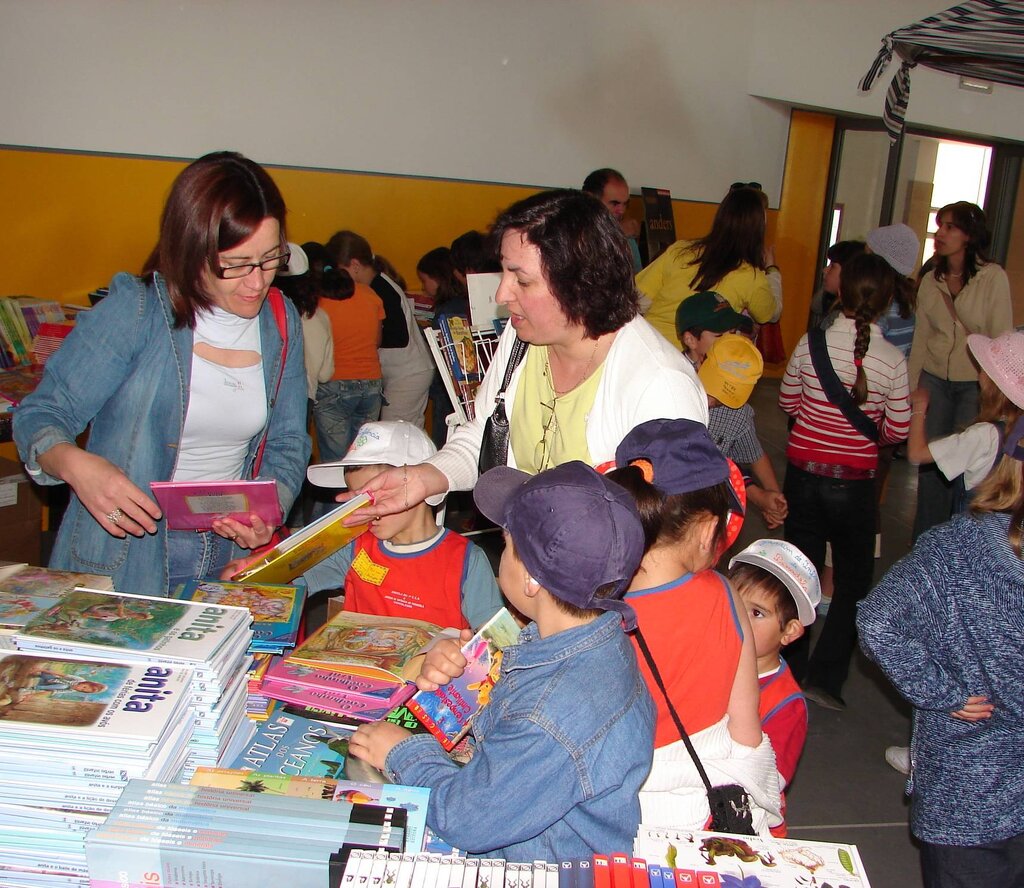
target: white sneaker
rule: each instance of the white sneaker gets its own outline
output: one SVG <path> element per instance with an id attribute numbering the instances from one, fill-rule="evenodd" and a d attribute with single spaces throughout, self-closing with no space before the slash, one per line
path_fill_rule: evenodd
<path id="1" fill-rule="evenodd" d="M 905 775 L 909 775 L 911 766 L 910 751 L 909 747 L 901 746 L 890 746 L 886 748 L 884 756 L 887 763 L 896 770 Z"/>

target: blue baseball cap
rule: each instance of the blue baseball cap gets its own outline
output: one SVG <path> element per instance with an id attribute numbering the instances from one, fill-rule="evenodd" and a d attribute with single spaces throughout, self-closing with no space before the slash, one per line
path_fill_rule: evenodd
<path id="1" fill-rule="evenodd" d="M 507 530 L 514 543 L 517 555 L 534 578 L 555 597 L 579 608 L 618 611 L 628 631 L 636 625 L 635 612 L 622 598 L 640 564 L 645 548 L 644 533 L 635 503 L 628 492 L 581 461 L 571 461 L 533 476 L 509 467 L 494 467 L 480 478 L 473 492 L 476 505 L 487 518 Z M 615 587 L 611 597 L 595 597 L 596 590 L 611 583 Z"/>

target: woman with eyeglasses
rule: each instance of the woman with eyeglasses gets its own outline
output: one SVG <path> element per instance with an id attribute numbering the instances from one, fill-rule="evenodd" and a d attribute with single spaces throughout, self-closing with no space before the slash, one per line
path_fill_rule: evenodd
<path id="1" fill-rule="evenodd" d="M 782 308 L 781 275 L 774 261 L 773 251 L 765 245 L 767 198 L 755 183 L 735 183 L 717 209 L 710 233 L 697 240 L 679 240 L 636 276 L 644 316 L 669 342 L 676 343 L 675 315 L 680 302 L 698 292 L 715 291 L 724 297 L 737 312 L 745 312 L 757 323 L 766 323 L 778 320 Z"/>
<path id="2" fill-rule="evenodd" d="M 984 212 L 974 203 L 960 201 L 943 207 L 936 213 L 937 230 L 934 237 L 934 265 L 922 272 L 917 297 L 916 320 L 909 360 L 909 380 L 911 392 L 920 386 L 930 393 L 925 422 L 929 441 L 961 430 L 974 421 L 979 411 L 978 371 L 967 349 L 968 334 L 979 333 L 992 339 L 1013 328 L 1009 282 L 1005 271 L 986 256 L 990 240 Z M 917 507 L 913 531 L 914 540 L 926 530 L 951 518 L 954 488 L 932 464 L 919 467 Z"/>
<path id="3" fill-rule="evenodd" d="M 492 415 L 507 370 L 511 374 L 502 398 L 509 428 L 506 464 L 534 474 L 575 459 L 597 467 L 614 459 L 616 446 L 634 426 L 654 418 L 689 418 L 707 424 L 707 399 L 689 362 L 640 318 L 629 247 L 619 226 L 599 200 L 578 190 L 545 191 L 516 203 L 499 216 L 492 229 L 493 242 L 500 246 L 502 274 L 496 300 L 508 308 L 510 320 L 475 398 L 475 418 L 456 429 L 442 450 L 425 464 L 388 470 L 370 480 L 365 489 L 373 493 L 376 502 L 365 510 L 371 517 L 403 510 L 416 502 L 441 496 L 449 490 L 471 490 L 477 479 L 486 421 Z M 524 357 L 510 369 L 510 361 L 517 339 L 526 345 Z"/>
<path id="4" fill-rule="evenodd" d="M 175 180 L 162 215 L 158 242 L 139 277 L 122 272 L 113 278 L 108 296 L 78 319 L 75 329 L 49 363 L 38 389 L 21 403 L 14 419 L 14 437 L 29 474 L 40 484 L 69 483 L 73 495 L 57 535 L 51 567 L 112 575 L 117 590 L 163 596 L 177 584 L 193 577 L 215 575 L 231 558 L 268 542 L 274 529 L 252 514 L 249 523 L 228 518 L 214 521 L 212 532 L 169 531 L 149 488 L 152 481 L 275 479 L 283 515 L 287 512 L 301 484 L 310 449 L 306 425 L 306 384 L 301 327 L 295 307 L 271 286 L 276 270 L 288 264 L 284 202 L 276 185 L 260 166 L 234 152 L 219 152 L 192 162 Z M 75 439 L 89 428 L 88 441 L 80 448 Z"/>

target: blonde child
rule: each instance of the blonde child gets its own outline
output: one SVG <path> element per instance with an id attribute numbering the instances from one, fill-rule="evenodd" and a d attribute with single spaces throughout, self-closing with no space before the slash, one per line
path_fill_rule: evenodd
<path id="1" fill-rule="evenodd" d="M 437 525 L 433 508 L 422 500 L 408 509 L 372 520 L 369 530 L 303 574 L 310 593 L 345 586 L 344 609 L 351 612 L 420 619 L 448 627 L 477 629 L 503 605 L 487 556 L 475 544 L 455 532 Z M 437 452 L 426 432 L 402 420 L 364 423 L 345 457 L 339 461 L 310 467 L 307 474 L 311 483 L 332 488 L 348 487 L 355 490 L 386 467 L 419 465 Z"/>
<path id="2" fill-rule="evenodd" d="M 759 715 L 762 728 L 771 741 L 783 787 L 791 783 L 806 740 L 808 720 L 807 705 L 799 686 L 781 655 L 782 648 L 796 641 L 815 620 L 815 609 L 822 597 L 818 575 L 810 560 L 792 544 L 776 539 L 763 539 L 753 543 L 731 559 L 727 576 L 746 608 L 753 634 L 760 691 Z M 786 836 L 785 823 L 771 829 L 774 836 Z"/>

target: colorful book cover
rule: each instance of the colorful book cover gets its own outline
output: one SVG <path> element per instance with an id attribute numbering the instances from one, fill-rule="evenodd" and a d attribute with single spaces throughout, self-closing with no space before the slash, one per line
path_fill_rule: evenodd
<path id="1" fill-rule="evenodd" d="M 393 705 L 376 700 L 352 695 L 329 688 L 314 688 L 291 684 L 265 681 L 262 687 L 262 693 L 268 697 L 282 702 L 300 706 L 317 708 L 330 713 L 347 715 L 361 722 L 378 721 L 385 717 Z M 415 686 L 410 683 L 401 688 L 400 692 L 405 694 L 407 699 L 415 692 Z"/>
<path id="2" fill-rule="evenodd" d="M 346 528 L 343 522 L 349 515 L 371 502 L 370 495 L 362 494 L 347 501 L 297 532 L 284 539 L 281 543 L 265 553 L 257 554 L 232 576 L 233 581 L 269 583 L 288 583 L 332 554 L 338 551 L 367 529 L 367 523 Z"/>
<path id="3" fill-rule="evenodd" d="M 309 799 L 325 799 L 352 804 L 392 806 L 407 809 L 409 819 L 406 831 L 406 851 L 419 852 L 422 848 L 426 828 L 427 804 L 430 800 L 430 790 L 425 787 L 405 787 L 398 784 L 365 784 L 358 781 L 325 777 L 302 777 L 289 774 L 276 774 L 263 771 L 247 771 L 229 768 L 198 768 L 189 782 L 191 786 L 210 787 L 247 793 L 261 793 L 268 796 L 297 796 Z"/>
<path id="4" fill-rule="evenodd" d="M 277 585 L 246 582 L 242 583 L 201 580 L 191 580 L 180 589 L 175 597 L 185 600 L 247 608 L 253 617 L 253 646 L 272 645 L 276 648 L 293 647 L 299 630 L 306 589 L 305 585 Z"/>
<path id="5" fill-rule="evenodd" d="M 446 339 L 451 345 L 453 360 L 452 368 L 454 377 L 459 382 L 477 382 L 481 380 L 481 375 L 471 329 L 466 319 L 457 315 L 451 315 L 442 318 L 442 333 L 447 332 Z"/>
<path id="6" fill-rule="evenodd" d="M 277 527 L 283 520 L 275 481 L 239 480 L 235 481 L 185 481 L 151 482 L 150 487 L 163 512 L 170 530 L 210 530 L 215 519 L 230 517 L 247 524 L 251 513 L 258 514 L 268 526 Z"/>
<path id="7" fill-rule="evenodd" d="M 467 731 L 473 717 L 489 700 L 491 690 L 500 676 L 501 653 L 504 648 L 516 642 L 521 629 L 507 609 L 502 608 L 460 648 L 468 663 L 462 675 L 436 690 L 416 692 L 408 704 L 408 708 L 438 740 L 446 751 L 450 751 Z"/>
<path id="8" fill-rule="evenodd" d="M 400 684 L 412 680 L 418 675 L 424 650 L 433 637 L 441 631 L 441 627 L 424 621 L 352 613 L 340 611 L 285 659 L 291 662 L 360 675 Z"/>
<path id="9" fill-rule="evenodd" d="M 755 884 L 762 888 L 788 888 L 799 885 L 843 885 L 849 888 L 868 888 L 869 884 L 856 845 L 810 841 L 804 839 L 733 835 L 703 831 L 657 828 L 641 824 L 634 842 L 634 854 L 665 869 L 676 868 L 676 885 L 683 884 L 678 878 L 680 872 L 694 874 L 693 884 L 701 885 L 701 873 L 714 873 L 720 881 L 709 884 Z"/>
<path id="10" fill-rule="evenodd" d="M 183 663 L 207 662 L 227 637 L 252 622 L 250 614 L 244 609 L 86 589 L 76 589 L 66 595 L 56 604 L 34 617 L 14 638 L 16 646 L 37 650 L 104 653 L 114 651 L 159 655 L 161 659 Z"/>
<path id="11" fill-rule="evenodd" d="M 0 656 L 0 736 L 10 741 L 12 736 L 57 732 L 96 742 L 125 740 L 154 743 L 164 732 L 171 721 L 180 717 L 190 698 L 189 691 L 192 674 L 189 669 L 166 666 L 124 665 L 23 654 Z"/>
<path id="12" fill-rule="evenodd" d="M 228 768 L 311 777 L 325 777 L 337 779 L 343 778 L 350 731 L 331 727 L 321 722 L 276 711 L 267 721 L 259 725 L 249 745 L 233 760 L 225 764 Z"/>
<path id="13" fill-rule="evenodd" d="M 69 571 L 64 571 L 32 566 L 21 566 L 16 571 L 0 578 L 0 628 L 22 628 L 37 614 L 55 605 L 62 596 L 79 586 L 86 586 L 99 589 L 109 589 L 113 587 L 110 577 Z"/>
<path id="14" fill-rule="evenodd" d="M 396 685 L 393 679 L 383 680 L 340 672 L 332 669 L 323 669 L 295 662 L 286 657 L 277 659 L 266 672 L 264 681 L 274 684 L 284 684 L 292 686 L 301 686 L 323 690 L 331 689 L 352 696 L 374 701 L 381 705 L 393 706 L 408 699 L 412 692 L 407 692 L 403 685 Z"/>

